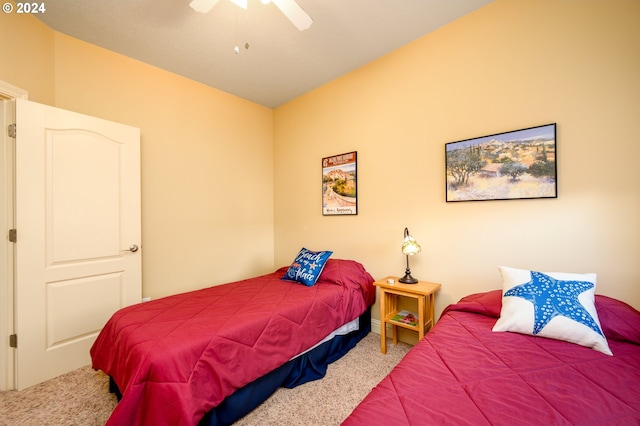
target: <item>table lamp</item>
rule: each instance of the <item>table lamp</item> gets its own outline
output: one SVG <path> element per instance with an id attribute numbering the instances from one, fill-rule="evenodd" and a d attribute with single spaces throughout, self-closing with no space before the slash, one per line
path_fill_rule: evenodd
<path id="1" fill-rule="evenodd" d="M 409 233 L 408 229 L 406 227 L 404 230 L 404 239 L 402 245 L 402 251 L 406 256 L 406 263 L 407 261 L 406 269 L 404 277 L 398 279 L 399 282 L 407 284 L 414 284 L 418 283 L 418 280 L 411 276 L 411 273 L 409 265 L 409 257 L 419 253 L 421 249 L 420 245 L 416 241 Z"/>

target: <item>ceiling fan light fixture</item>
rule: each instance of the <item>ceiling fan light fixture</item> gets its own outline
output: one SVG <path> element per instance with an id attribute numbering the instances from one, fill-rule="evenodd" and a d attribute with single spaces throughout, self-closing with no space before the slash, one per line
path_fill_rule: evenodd
<path id="1" fill-rule="evenodd" d="M 271 0 L 292 23 L 301 31 L 303 31 L 309 28 L 313 22 L 309 15 L 303 10 L 295 0 Z"/>
<path id="2" fill-rule="evenodd" d="M 311 18 L 299 5 L 296 0 L 261 0 L 265 4 L 271 2 L 275 4 L 278 9 L 301 31 L 308 29 L 314 21 Z M 217 4 L 219 0 L 192 0 L 190 3 L 190 7 L 200 13 L 207 13 Z M 246 10 L 247 6 L 248 0 L 229 0 L 233 3 Z"/>

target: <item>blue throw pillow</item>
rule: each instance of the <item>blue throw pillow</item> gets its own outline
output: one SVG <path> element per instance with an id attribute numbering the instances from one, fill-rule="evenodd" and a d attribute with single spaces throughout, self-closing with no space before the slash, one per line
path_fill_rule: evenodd
<path id="1" fill-rule="evenodd" d="M 301 283 L 307 286 L 313 286 L 319 277 L 328 259 L 334 253 L 331 251 L 312 251 L 305 248 L 302 248 L 290 266 L 282 279 Z"/>

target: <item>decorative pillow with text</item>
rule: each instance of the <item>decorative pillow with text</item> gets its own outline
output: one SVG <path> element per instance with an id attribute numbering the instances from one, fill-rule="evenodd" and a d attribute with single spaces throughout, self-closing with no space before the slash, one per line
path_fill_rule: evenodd
<path id="1" fill-rule="evenodd" d="M 546 273 L 505 267 L 500 267 L 503 285 L 502 306 L 500 316 L 493 328 L 495 332 L 508 331 L 561 340 L 592 348 L 605 354 L 613 355 L 601 327 L 594 302 L 597 275 L 593 273 L 582 274 L 550 272 Z"/>
<path id="2" fill-rule="evenodd" d="M 290 266 L 282 279 L 283 280 L 295 281 L 303 284 L 307 286 L 313 286 L 318 279 L 328 259 L 334 253 L 331 251 L 312 251 L 305 248 L 302 248 Z"/>

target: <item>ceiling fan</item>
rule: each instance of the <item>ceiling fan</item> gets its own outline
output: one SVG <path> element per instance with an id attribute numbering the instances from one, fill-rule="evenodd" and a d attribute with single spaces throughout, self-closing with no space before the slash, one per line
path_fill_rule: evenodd
<path id="1" fill-rule="evenodd" d="M 295 0 L 262 0 L 263 3 L 273 2 L 290 21 L 301 31 L 308 29 L 311 25 L 313 21 L 309 16 L 299 5 Z M 201 13 L 207 13 L 214 7 L 219 0 L 191 0 L 190 7 Z M 247 10 L 247 0 L 230 0 L 235 4 Z"/>

